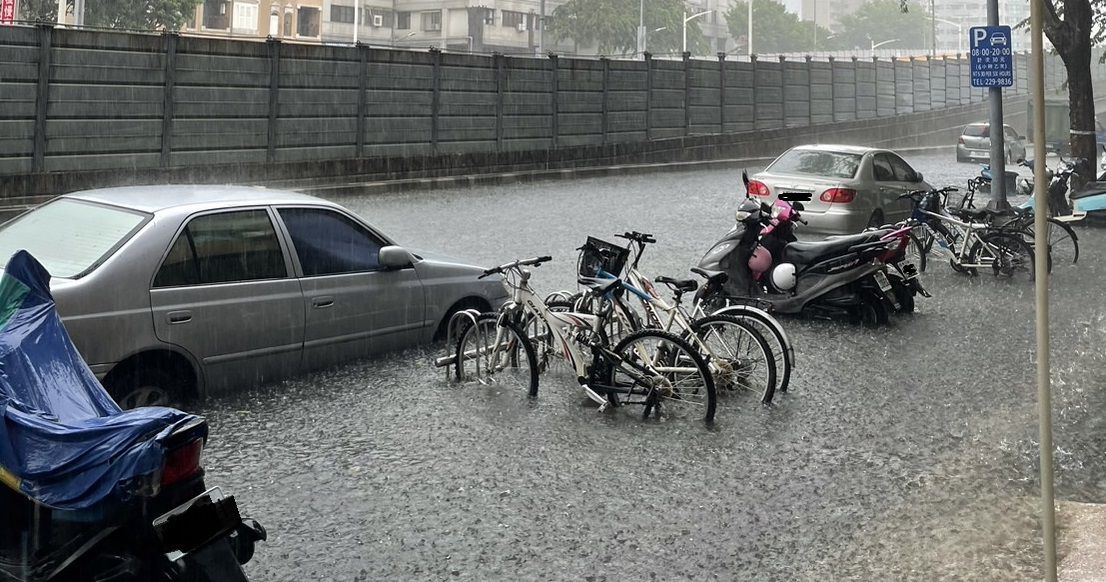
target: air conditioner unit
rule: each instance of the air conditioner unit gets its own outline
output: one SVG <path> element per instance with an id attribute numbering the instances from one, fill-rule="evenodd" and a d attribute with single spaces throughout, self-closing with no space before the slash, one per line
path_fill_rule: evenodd
<path id="1" fill-rule="evenodd" d="M 517 28 L 518 32 L 526 32 L 527 30 L 527 26 L 525 22 L 520 22 L 517 24 Z"/>
<path id="2" fill-rule="evenodd" d="M 372 26 L 378 28 L 383 26 L 383 15 L 372 15 Z"/>

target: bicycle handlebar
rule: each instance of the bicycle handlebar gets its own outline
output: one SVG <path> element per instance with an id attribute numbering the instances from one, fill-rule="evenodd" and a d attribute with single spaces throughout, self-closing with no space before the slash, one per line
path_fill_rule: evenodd
<path id="1" fill-rule="evenodd" d="M 652 244 L 657 242 L 656 238 L 651 234 L 638 232 L 639 231 L 631 231 L 618 235 L 619 234 L 614 235 L 619 238 L 622 238 L 644 244 Z"/>
<path id="2" fill-rule="evenodd" d="M 484 270 L 478 279 L 482 279 L 494 274 L 502 273 L 507 270 L 524 266 L 540 266 L 543 262 L 548 262 L 552 260 L 552 256 L 541 256 L 533 258 L 517 260 L 513 262 L 489 269 Z"/>

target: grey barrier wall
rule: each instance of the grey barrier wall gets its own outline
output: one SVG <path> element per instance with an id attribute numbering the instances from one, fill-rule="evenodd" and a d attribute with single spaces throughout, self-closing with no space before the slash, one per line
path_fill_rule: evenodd
<path id="1" fill-rule="evenodd" d="M 872 119 L 964 106 L 984 100 L 985 91 L 971 88 L 967 59 L 828 60 L 735 59 L 627 60 L 512 57 L 395 50 L 364 46 L 346 47 L 31 27 L 0 27 L 0 177 L 118 169 L 199 168 L 237 164 L 271 164 L 330 160 L 504 153 L 637 143 L 690 136 L 803 127 Z M 1026 55 L 1017 55 L 1017 82 L 1005 95 L 1025 94 L 1029 87 Z M 1056 57 L 1048 57 L 1046 87 L 1060 89 L 1065 69 Z M 1095 61 L 1094 78 L 1106 78 L 1106 69 Z"/>

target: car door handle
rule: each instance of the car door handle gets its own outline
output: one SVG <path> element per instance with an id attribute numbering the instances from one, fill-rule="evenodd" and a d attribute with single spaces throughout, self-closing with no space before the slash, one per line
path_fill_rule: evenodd
<path id="1" fill-rule="evenodd" d="M 192 315 L 190 311 L 185 310 L 183 311 L 179 311 L 169 312 L 167 315 L 167 319 L 170 325 L 190 322 L 192 319 Z"/>
<path id="2" fill-rule="evenodd" d="M 332 306 L 334 303 L 334 298 L 331 296 L 321 296 L 312 298 L 312 306 L 316 308 L 326 308 Z"/>

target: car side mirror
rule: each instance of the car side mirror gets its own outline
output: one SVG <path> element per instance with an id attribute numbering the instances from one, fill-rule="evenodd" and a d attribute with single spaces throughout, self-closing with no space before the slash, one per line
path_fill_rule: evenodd
<path id="1" fill-rule="evenodd" d="M 409 251 L 399 246 L 392 245 L 381 248 L 379 252 L 379 262 L 385 269 L 392 270 L 398 270 L 412 267 L 414 260 Z"/>

